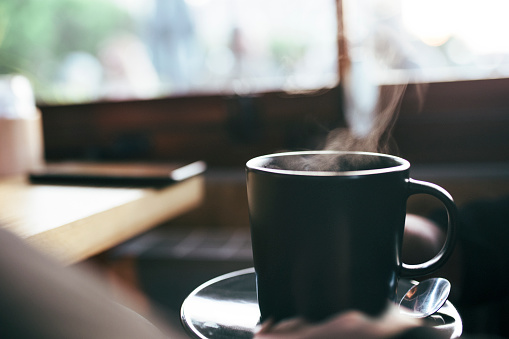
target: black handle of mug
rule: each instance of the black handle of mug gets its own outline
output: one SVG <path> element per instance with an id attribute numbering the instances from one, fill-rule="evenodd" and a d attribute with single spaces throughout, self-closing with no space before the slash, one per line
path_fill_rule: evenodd
<path id="1" fill-rule="evenodd" d="M 446 190 L 439 186 L 431 183 L 412 179 L 408 179 L 409 188 L 409 192 L 408 196 L 416 194 L 429 194 L 439 199 L 444 205 L 447 211 L 448 217 L 448 226 L 446 239 L 442 248 L 436 256 L 425 263 L 413 265 L 402 263 L 401 273 L 401 277 L 415 277 L 429 274 L 435 271 L 443 265 L 449 258 L 452 255 L 457 238 L 457 223 L 458 215 L 457 208 L 451 196 Z"/>

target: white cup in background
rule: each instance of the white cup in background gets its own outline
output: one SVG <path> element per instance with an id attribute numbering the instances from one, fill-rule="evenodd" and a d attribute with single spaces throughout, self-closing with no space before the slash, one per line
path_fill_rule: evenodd
<path id="1" fill-rule="evenodd" d="M 0 176 L 23 174 L 43 164 L 43 139 L 41 115 L 35 104 L 35 100 L 32 88 L 28 79 L 20 75 L 5 75 L 0 77 Z"/>

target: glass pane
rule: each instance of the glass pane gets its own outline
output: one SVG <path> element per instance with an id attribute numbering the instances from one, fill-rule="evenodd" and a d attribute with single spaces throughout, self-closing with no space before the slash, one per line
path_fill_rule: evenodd
<path id="1" fill-rule="evenodd" d="M 509 40 L 507 36 L 509 25 L 507 18 L 509 11 L 509 1 L 503 0 L 344 0 L 346 33 L 354 61 L 362 60 L 376 78 L 378 83 L 385 83 L 411 81 L 424 82 L 509 77 Z"/>
<path id="2" fill-rule="evenodd" d="M 78 102 L 96 100 L 119 100 L 129 98 L 149 98 L 172 95 L 209 92 L 214 93 L 255 92 L 278 89 L 289 90 L 306 90 L 333 86 L 338 82 L 337 59 L 336 9 L 335 0 L 63 0 L 3 0 L 0 4 L 0 73 L 21 73 L 30 78 L 39 99 L 48 102 Z"/>

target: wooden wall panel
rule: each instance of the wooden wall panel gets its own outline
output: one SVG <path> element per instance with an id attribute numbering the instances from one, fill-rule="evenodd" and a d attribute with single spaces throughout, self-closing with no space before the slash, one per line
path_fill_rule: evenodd
<path id="1" fill-rule="evenodd" d="M 338 87 L 328 90 L 303 94 L 269 93 L 243 97 L 229 96 L 197 96 L 141 101 L 100 103 L 60 106 L 41 106 L 47 160 L 81 159 L 86 160 L 137 160 L 158 161 L 171 159 L 188 160 L 201 159 L 218 166 L 243 166 L 246 160 L 253 156 L 284 149 L 296 149 L 309 148 L 329 130 L 342 123 L 340 89 Z"/>
<path id="2" fill-rule="evenodd" d="M 416 86 L 409 86 L 401 107 L 401 111 L 396 123 L 393 134 L 398 145 L 400 154 L 415 163 L 464 163 L 487 162 L 509 162 L 509 79 L 466 81 L 458 82 L 429 84 L 422 98 L 417 97 Z"/>
<path id="3" fill-rule="evenodd" d="M 186 160 L 201 159 L 218 166 L 243 166 L 245 160 L 252 156 L 281 150 L 310 149 L 318 147 L 332 128 L 345 125 L 342 116 L 342 103 L 340 86 L 327 91 L 294 95 L 282 93 L 270 93 L 244 97 L 208 96 L 173 98 L 145 101 L 42 107 L 46 154 L 49 160 L 74 159 L 107 160 L 133 159 L 155 161 L 179 158 Z M 496 162 L 509 161 L 509 93 L 509 79 L 428 84 L 424 92 L 416 85 L 408 86 L 392 134 L 399 149 L 398 153 L 415 163 Z"/>

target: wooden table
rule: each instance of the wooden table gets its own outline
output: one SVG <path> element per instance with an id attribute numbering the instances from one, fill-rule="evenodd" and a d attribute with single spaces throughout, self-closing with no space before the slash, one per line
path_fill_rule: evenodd
<path id="1" fill-rule="evenodd" d="M 163 188 L 119 188 L 41 185 L 31 184 L 26 177 L 12 177 L 0 179 L 0 226 L 18 235 L 32 245 L 65 264 L 72 264 L 99 253 L 165 221 L 184 213 L 198 206 L 203 198 L 204 178 L 199 175 Z"/>

